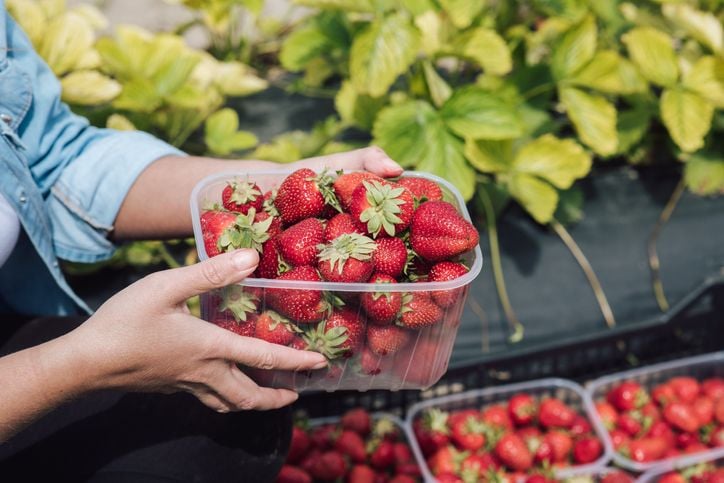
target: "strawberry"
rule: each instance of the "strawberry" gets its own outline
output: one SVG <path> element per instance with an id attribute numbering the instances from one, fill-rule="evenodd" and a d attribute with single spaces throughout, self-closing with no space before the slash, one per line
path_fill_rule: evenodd
<path id="1" fill-rule="evenodd" d="M 586 464 L 594 462 L 603 453 L 603 447 L 600 441 L 594 437 L 584 437 L 575 442 L 573 450 L 573 457 L 575 462 L 579 464 Z"/>
<path id="2" fill-rule="evenodd" d="M 479 234 L 473 225 L 459 214 L 453 205 L 443 201 L 429 201 L 421 204 L 414 214 L 410 228 L 410 241 L 412 248 L 419 256 L 428 261 L 435 262 L 447 260 L 471 250 L 478 244 Z"/>
<path id="3" fill-rule="evenodd" d="M 455 450 L 453 447 L 445 446 L 437 450 L 427 461 L 428 466 L 432 474 L 439 477 L 439 475 L 446 474 L 457 474 L 461 462 L 464 457 L 464 455 Z"/>
<path id="4" fill-rule="evenodd" d="M 311 441 L 309 436 L 305 430 L 295 424 L 292 429 L 292 433 L 290 447 L 287 455 L 286 462 L 292 464 L 298 463 L 304 456 L 311 447 Z"/>
<path id="5" fill-rule="evenodd" d="M 402 186 L 397 187 L 387 181 L 365 180 L 353 192 L 349 210 L 356 224 L 374 238 L 388 236 L 392 237 L 404 231 L 410 224 L 414 210 L 414 204 L 411 192 Z"/>
<path id="6" fill-rule="evenodd" d="M 578 415 L 574 418 L 574 421 L 569 430 L 572 436 L 577 437 L 585 435 L 592 432 L 592 427 L 589 420 L 582 416 Z"/>
<path id="7" fill-rule="evenodd" d="M 341 206 L 345 210 L 349 210 L 349 207 L 352 201 L 352 195 L 355 189 L 365 180 L 369 180 L 384 181 L 380 177 L 369 172 L 361 171 L 341 174 L 337 177 L 333 184 L 334 191 Z"/>
<path id="8" fill-rule="evenodd" d="M 714 448 L 724 448 L 724 426 L 718 426 L 713 430 L 709 436 L 709 445 Z"/>
<path id="9" fill-rule="evenodd" d="M 359 434 L 350 430 L 343 430 L 335 442 L 334 448 L 342 454 L 346 456 L 354 463 L 363 463 L 366 459 L 367 454 L 365 448 L 365 442 Z"/>
<path id="10" fill-rule="evenodd" d="M 548 428 L 570 428 L 576 416 L 575 412 L 563 402 L 557 399 L 550 398 L 541 402 L 539 408 L 539 421 L 542 426 Z"/>
<path id="11" fill-rule="evenodd" d="M 490 426 L 507 430 L 513 430 L 513 423 L 509 416 L 507 406 L 501 404 L 499 405 L 493 405 L 488 407 L 483 410 L 481 415 L 483 422 Z"/>
<path id="12" fill-rule="evenodd" d="M 439 282 L 451 280 L 458 278 L 466 274 L 469 270 L 466 266 L 460 263 L 446 261 L 442 261 L 432 266 L 428 275 L 427 282 Z M 458 288 L 447 290 L 433 291 L 432 296 L 436 304 L 442 308 L 447 308 L 453 305 L 460 300 L 465 288 Z"/>
<path id="13" fill-rule="evenodd" d="M 425 457 L 429 456 L 448 444 L 449 440 L 449 429 L 447 423 L 449 417 L 448 413 L 436 408 L 431 408 L 423 413 L 422 417 L 417 419 L 413 423 L 413 432 L 422 452 Z"/>
<path id="14" fill-rule="evenodd" d="M 221 211 L 205 211 L 201 214 L 200 221 L 204 243 L 205 250 L 208 256 L 212 257 L 228 250 L 228 244 L 222 247 L 219 242 L 223 236 L 226 241 L 229 236 L 224 236 L 226 232 L 233 231 L 237 215 L 233 213 Z"/>
<path id="15" fill-rule="evenodd" d="M 637 383 L 633 381 L 626 381 L 614 387 L 607 395 L 607 399 L 618 411 L 626 411 L 640 408 L 648 402 L 648 396 L 643 388 Z"/>
<path id="16" fill-rule="evenodd" d="M 528 394 L 523 393 L 512 396 L 508 403 L 508 412 L 511 419 L 517 426 L 522 426 L 530 424 L 534 421 L 537 411 L 536 404 L 533 398 Z"/>
<path id="17" fill-rule="evenodd" d="M 432 300 L 431 296 L 425 292 L 413 292 L 403 306 L 401 312 L 402 314 L 398 323 L 402 326 L 412 329 L 418 329 L 436 324 L 442 320 L 443 312 Z"/>
<path id="18" fill-rule="evenodd" d="M 527 471 L 533 464 L 533 457 L 523 441 L 519 436 L 513 433 L 507 433 L 500 438 L 497 443 L 494 450 L 496 455 L 500 461 L 510 468 L 517 471 Z"/>
<path id="19" fill-rule="evenodd" d="M 664 406 L 671 402 L 675 401 L 677 398 L 674 388 L 669 383 L 660 384 L 655 386 L 651 392 L 651 396 L 653 400 L 661 406 Z"/>
<path id="20" fill-rule="evenodd" d="M 325 206 L 330 205 L 341 212 L 341 208 L 332 188 L 332 178 L 323 171 L 318 175 L 310 169 L 304 167 L 294 172 L 284 179 L 278 189 L 274 203 L 284 224 L 289 226 L 307 218 L 319 217 L 325 210 Z"/>
<path id="21" fill-rule="evenodd" d="M 412 476 L 405 474 L 398 474 L 392 478 L 389 482 L 390 483 L 417 483 L 417 479 L 413 478 Z"/>
<path id="22" fill-rule="evenodd" d="M 413 456 L 411 451 L 407 443 L 401 442 L 396 442 L 393 447 L 395 459 L 395 464 L 398 468 L 401 465 L 412 462 L 413 460 Z"/>
<path id="23" fill-rule="evenodd" d="M 554 479 L 549 478 L 542 474 L 536 474 L 529 476 L 525 481 L 525 483 L 554 483 L 557 481 Z"/>
<path id="24" fill-rule="evenodd" d="M 286 288 L 266 288 L 266 301 L 269 306 L 279 313 L 299 323 L 312 323 L 320 321 L 328 313 L 329 305 L 323 298 L 322 292 L 318 290 Z M 299 266 L 281 274 L 276 280 L 303 281 L 309 281 L 320 282 L 321 278 L 316 269 L 310 266 Z"/>
<path id="25" fill-rule="evenodd" d="M 405 187 L 410 190 L 415 200 L 419 203 L 426 201 L 433 201 L 442 200 L 443 196 L 442 190 L 434 181 L 420 177 L 406 177 L 398 180 L 397 184 Z"/>
<path id="26" fill-rule="evenodd" d="M 601 478 L 600 483 L 634 483 L 635 479 L 623 471 L 619 470 L 613 470 L 609 471 Z"/>
<path id="27" fill-rule="evenodd" d="M 459 418 L 453 421 L 450 428 L 451 434 L 451 438 L 456 447 L 461 450 L 476 451 L 482 448 L 485 444 L 486 440 L 485 433 L 486 427 L 479 418 L 476 411 L 476 415 L 468 415 L 463 418 Z"/>
<path id="28" fill-rule="evenodd" d="M 544 435 L 543 440 L 545 442 L 552 448 L 552 462 L 556 463 L 561 462 L 565 462 L 569 457 L 573 444 L 571 437 L 567 434 L 561 431 L 554 430 Z"/>
<path id="29" fill-rule="evenodd" d="M 379 355 L 372 352 L 369 348 L 365 346 L 361 353 L 358 370 L 361 374 L 368 375 L 376 375 L 382 373 L 383 358 Z"/>
<path id="30" fill-rule="evenodd" d="M 391 323 L 397 318 L 402 306 L 403 300 L 403 296 L 400 292 L 392 291 L 368 292 L 362 293 L 360 297 L 360 303 L 366 314 L 369 321 L 378 325 L 386 325 Z M 384 283 L 389 284 L 397 284 L 396 280 L 392 277 L 386 274 L 380 273 L 374 273 L 367 282 L 372 283 L 380 284 Z"/>
<path id="31" fill-rule="evenodd" d="M 393 467 L 395 462 L 394 444 L 390 441 L 385 439 L 373 439 L 368 446 L 370 465 L 377 470 L 386 470 Z"/>
<path id="32" fill-rule="evenodd" d="M 371 427 L 371 418 L 369 412 L 363 408 L 355 408 L 347 411 L 341 418 L 341 424 L 344 429 L 348 429 L 356 432 L 364 437 L 370 433 Z"/>
<path id="33" fill-rule="evenodd" d="M 535 451 L 534 456 L 534 460 L 538 463 L 544 466 L 550 466 L 553 461 L 554 457 L 554 452 L 553 447 L 547 439 L 543 438 L 537 441 L 537 446 L 534 445 Z"/>
<path id="34" fill-rule="evenodd" d="M 682 475 L 678 473 L 674 472 L 670 472 L 661 476 L 658 480 L 659 483 L 685 483 L 687 482 L 686 478 Z"/>
<path id="35" fill-rule="evenodd" d="M 720 424 L 724 424 L 724 398 L 721 398 L 716 401 L 714 411 L 716 421 Z"/>
<path id="36" fill-rule="evenodd" d="M 278 237 L 275 237 L 264 243 L 262 252 L 260 256 L 260 260 L 255 274 L 260 278 L 275 279 L 281 274 L 289 270 L 290 268 L 281 258 L 278 248 Z"/>
<path id="37" fill-rule="evenodd" d="M 376 246 L 375 242 L 369 237 L 355 233 L 341 235 L 326 245 L 319 245 L 318 266 L 320 273 L 324 279 L 334 282 L 358 283 L 367 281 L 373 272 L 374 267 L 371 258 Z"/>
<path id="38" fill-rule="evenodd" d="M 674 447 L 676 442 L 674 433 L 670 426 L 664 421 L 655 421 L 651 426 L 646 433 L 646 437 L 659 437 L 664 439 L 667 443 L 668 447 Z"/>
<path id="39" fill-rule="evenodd" d="M 609 433 L 614 449 L 618 450 L 623 447 L 627 446 L 630 441 L 630 438 L 628 434 L 618 429 L 611 430 Z"/>
<path id="40" fill-rule="evenodd" d="M 716 401 L 723 397 L 724 397 L 724 378 L 714 377 L 704 380 L 701 384 L 701 392 L 705 395 L 709 397 L 714 401 Z"/>
<path id="41" fill-rule="evenodd" d="M 646 437 L 640 439 L 631 441 L 628 446 L 627 451 L 623 451 L 632 460 L 638 462 L 649 462 L 661 459 L 667 450 L 667 442 L 662 438 L 650 438 Z"/>
<path id="42" fill-rule="evenodd" d="M 281 255 L 284 260 L 293 266 L 314 265 L 316 264 L 318 245 L 322 243 L 323 239 L 324 228 L 321 221 L 315 218 L 310 218 L 301 221 L 282 232 L 277 238 L 278 248 Z"/>
<path id="43" fill-rule="evenodd" d="M 618 413 L 614 406 L 607 402 L 603 401 L 598 401 L 595 405 L 596 410 L 604 425 L 609 431 L 616 427 L 618 418 Z"/>
<path id="44" fill-rule="evenodd" d="M 702 443 L 698 441 L 694 441 L 694 442 L 684 448 L 682 452 L 684 454 L 690 454 L 697 453 L 709 450 L 707 446 Z"/>
<path id="45" fill-rule="evenodd" d="M 365 334 L 365 324 L 356 311 L 349 309 L 334 310 L 326 320 L 321 322 L 313 329 L 307 331 L 303 336 L 311 350 L 322 353 L 329 359 L 335 359 L 341 357 L 350 357 L 356 353 L 362 342 Z"/>
<path id="46" fill-rule="evenodd" d="M 294 337 L 295 333 L 302 332 L 299 328 L 281 315 L 271 310 L 267 310 L 258 316 L 255 326 L 255 337 L 275 344 L 286 345 L 290 343 Z"/>
<path id="47" fill-rule="evenodd" d="M 376 483 L 376 475 L 373 469 L 366 465 L 360 464 L 353 466 L 347 478 L 347 483 Z"/>
<path id="48" fill-rule="evenodd" d="M 402 276 L 407 263 L 408 253 L 407 248 L 403 240 L 395 237 L 383 238 L 377 240 L 377 246 L 372 258 L 376 272 L 386 274 L 396 279 Z"/>
<path id="49" fill-rule="evenodd" d="M 436 483 L 464 483 L 462 479 L 456 475 L 452 473 L 443 473 L 436 475 Z"/>
<path id="50" fill-rule="evenodd" d="M 257 213 L 262 210 L 264 198 L 261 191 L 256 183 L 248 181 L 233 180 L 228 182 L 222 192 L 222 203 L 225 209 L 234 212 L 245 214 L 253 207 Z"/>
<path id="51" fill-rule="evenodd" d="M 664 408 L 664 419 L 674 427 L 688 433 L 693 433 L 699 429 L 700 425 L 697 414 L 690 405 L 679 402 L 672 402 Z"/>
<path id="52" fill-rule="evenodd" d="M 267 230 L 267 234 L 269 235 L 269 239 L 273 238 L 282 232 L 282 226 L 281 219 L 277 216 L 273 216 L 268 213 L 269 212 L 261 211 L 255 214 L 254 221 L 258 223 L 271 219 L 271 222 Z"/>
<path id="53" fill-rule="evenodd" d="M 276 198 L 278 190 L 275 188 L 264 193 L 263 204 L 263 211 L 274 217 L 280 217 L 279 212 L 275 205 Z"/>
<path id="54" fill-rule="evenodd" d="M 214 324 L 224 329 L 228 330 L 237 334 L 241 336 L 250 337 L 254 337 L 255 329 L 255 321 L 256 317 L 255 317 L 246 322 L 240 322 L 232 320 L 225 319 L 221 319 L 213 320 Z"/>
<path id="55" fill-rule="evenodd" d="M 228 311 L 233 317 L 236 322 L 243 322 L 247 321 L 249 315 L 257 313 L 257 306 L 259 298 L 247 291 L 241 285 L 232 285 L 221 289 L 221 302 L 217 308 L 222 313 Z"/>
<path id="56" fill-rule="evenodd" d="M 410 340 L 410 332 L 405 329 L 393 325 L 383 326 L 378 326 L 370 323 L 367 328 L 367 345 L 373 353 L 383 356 L 390 355 L 395 353 L 407 345 Z"/>
<path id="57" fill-rule="evenodd" d="M 714 418 L 714 402 L 709 397 L 701 396 L 694 400 L 691 406 L 698 420 L 700 427 L 710 424 Z"/>
<path id="58" fill-rule="evenodd" d="M 351 216 L 347 213 L 339 213 L 330 219 L 326 224 L 324 232 L 324 243 L 328 243 L 344 234 L 358 233 L 363 235 L 366 233 L 359 228 L 354 222 Z"/>
<path id="59" fill-rule="evenodd" d="M 283 465 L 281 468 L 276 480 L 276 483 L 312 483 L 312 478 L 307 472 L 300 468 L 293 466 L 287 465 Z"/>
<path id="60" fill-rule="evenodd" d="M 678 400 L 685 403 L 691 403 L 699 396 L 700 390 L 700 386 L 698 381 L 691 377 L 674 377 L 667 382 L 673 389 Z"/>
<path id="61" fill-rule="evenodd" d="M 676 445 L 680 448 L 685 448 L 690 445 L 697 441 L 697 437 L 695 434 L 686 432 L 688 433 L 679 433 L 675 435 Z"/>
<path id="62" fill-rule="evenodd" d="M 621 413 L 617 422 L 617 428 L 623 431 L 627 434 L 632 437 L 636 436 L 642 431 L 643 427 L 641 420 L 641 416 L 637 410 Z"/>
<path id="63" fill-rule="evenodd" d="M 465 457 L 461 464 L 461 473 L 463 476 L 465 481 L 480 481 L 490 470 L 494 470 L 497 468 L 497 464 L 492 455 L 487 452 L 482 453 L 472 453 Z"/>
<path id="64" fill-rule="evenodd" d="M 239 214 L 227 212 L 207 211 L 202 214 L 200 219 L 206 252 L 210 258 L 220 253 L 242 248 L 253 248 L 261 253 L 263 243 L 269 239 L 268 231 L 273 220 L 269 219 L 255 222 L 256 212 L 252 207 L 247 214 Z"/>
<path id="65" fill-rule="evenodd" d="M 393 366 L 395 374 L 407 383 L 428 386 L 440 378 L 447 368 L 447 358 L 441 359 L 439 353 L 441 349 L 437 337 L 432 338 L 428 337 L 419 337 L 415 343 L 409 344 L 403 349 L 401 354 L 398 358 L 398 362 Z"/>
<path id="66" fill-rule="evenodd" d="M 310 474 L 315 480 L 332 481 L 343 478 L 347 470 L 347 464 L 343 456 L 338 451 L 326 451 L 328 452 L 321 453 L 318 458 L 314 461 L 310 469 Z"/>
<path id="67" fill-rule="evenodd" d="M 323 451 L 332 449 L 337 436 L 338 431 L 334 424 L 323 424 L 323 425 L 312 428 L 309 434 L 313 447 Z"/>

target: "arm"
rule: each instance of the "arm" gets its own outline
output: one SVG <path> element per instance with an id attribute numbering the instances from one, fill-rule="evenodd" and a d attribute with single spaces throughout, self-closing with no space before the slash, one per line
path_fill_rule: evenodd
<path id="1" fill-rule="evenodd" d="M 255 171 L 280 169 L 286 167 L 293 169 L 304 167 L 316 168 L 327 167 L 337 169 L 342 168 L 350 170 L 365 169 L 384 177 L 398 176 L 403 170 L 380 149 L 376 147 L 372 147 L 354 151 L 304 160 L 288 165 L 262 161 L 233 161 L 209 158 L 169 156 L 159 159 L 143 171 L 132 186 L 122 204 L 115 222 L 114 235 L 115 239 L 157 238 L 186 236 L 191 233 L 191 216 L 189 208 L 189 200 L 192 189 L 199 180 L 210 174 L 226 171 L 236 171 L 251 174 Z"/>

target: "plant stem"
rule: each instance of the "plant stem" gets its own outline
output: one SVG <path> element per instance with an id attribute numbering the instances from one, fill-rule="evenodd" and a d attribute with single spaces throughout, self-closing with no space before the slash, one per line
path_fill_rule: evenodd
<path id="1" fill-rule="evenodd" d="M 594 293 L 605 321 L 609 328 L 614 328 L 616 324 L 614 316 L 601 285 L 593 269 L 588 260 L 578 245 L 563 225 L 558 222 L 557 220 L 553 219 L 550 224 L 553 229 L 570 251 L 582 269 Z"/>
<path id="2" fill-rule="evenodd" d="M 524 327 L 515 314 L 509 299 L 504 279 L 499 248 L 496 221 L 496 217 L 492 202 L 487 194 L 484 190 L 478 190 L 484 208 L 486 220 L 486 225 L 490 242 L 490 247 L 492 267 L 498 295 L 512 333 L 509 335 L 509 342 L 516 343 L 522 340 L 524 333 Z"/>
<path id="3" fill-rule="evenodd" d="M 648 253 L 648 260 L 651 272 L 652 281 L 652 285 L 655 297 L 661 311 L 666 312 L 669 308 L 669 304 L 664 292 L 663 285 L 660 274 L 660 262 L 657 251 L 656 246 L 657 241 L 664 226 L 669 220 L 681 197 L 685 189 L 685 181 L 682 177 L 660 215 L 658 220 L 650 236 L 647 249 Z"/>
<path id="4" fill-rule="evenodd" d="M 161 242 L 158 246 L 158 250 L 159 254 L 164 261 L 168 266 L 170 268 L 178 268 L 182 266 L 178 262 L 171 254 L 168 250 L 165 243 Z"/>
<path id="5" fill-rule="evenodd" d="M 522 94 L 522 98 L 526 101 L 536 96 L 547 92 L 552 90 L 556 87 L 556 83 L 545 83 L 547 84 L 542 84 L 532 88 Z"/>

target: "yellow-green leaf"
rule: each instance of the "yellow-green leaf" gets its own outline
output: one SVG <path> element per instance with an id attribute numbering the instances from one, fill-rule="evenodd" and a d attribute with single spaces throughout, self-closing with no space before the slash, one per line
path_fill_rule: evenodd
<path id="1" fill-rule="evenodd" d="M 715 154 L 711 152 L 697 153 L 686 162 L 684 169 L 684 179 L 688 188 L 693 192 L 703 196 L 724 194 L 724 159 L 721 152 Z"/>
<path id="2" fill-rule="evenodd" d="M 162 65 L 152 78 L 156 91 L 162 96 L 166 97 L 175 93 L 188 81 L 193 70 L 198 62 L 199 58 L 195 56 L 180 56 Z"/>
<path id="3" fill-rule="evenodd" d="M 214 113 L 207 118 L 205 125 L 205 143 L 212 153 L 220 155 L 227 155 L 233 152 L 250 148 L 258 143 L 256 136 L 252 133 L 244 131 L 238 131 L 238 126 L 239 122 L 237 112 L 229 108 L 224 108 Z"/>
<path id="4" fill-rule="evenodd" d="M 708 101 L 697 94 L 678 87 L 671 89 L 665 89 L 661 97 L 660 107 L 662 120 L 675 143 L 685 152 L 692 152 L 701 148 L 704 144 L 704 138 L 711 128 L 714 106 Z"/>
<path id="5" fill-rule="evenodd" d="M 522 133 L 523 127 L 521 119 L 515 109 L 499 96 L 495 94 L 476 87 L 467 87 L 456 91 L 442 108 L 441 113 L 445 122 L 453 132 L 464 138 L 499 140 L 519 137 Z"/>
<path id="6" fill-rule="evenodd" d="M 512 164 L 515 171 L 541 177 L 560 189 L 569 189 L 575 180 L 584 177 L 589 173 L 592 162 L 591 156 L 575 141 L 568 139 L 559 139 L 549 133 L 521 147 L 515 157 Z"/>
<path id="7" fill-rule="evenodd" d="M 414 22 L 420 32 L 421 42 L 421 50 L 430 57 L 439 51 L 444 42 L 442 32 L 443 28 L 441 16 L 437 11 L 432 10 L 428 10 L 423 13 L 415 17 Z"/>
<path id="8" fill-rule="evenodd" d="M 724 108 L 724 59 L 712 56 L 704 56 L 699 59 L 685 75 L 683 81 L 683 85 L 690 90 L 695 92 L 714 103 L 718 108 Z"/>
<path id="9" fill-rule="evenodd" d="M 507 172 L 511 169 L 512 141 L 491 141 L 467 139 L 465 145 L 465 155 L 471 165 L 478 170 L 485 173 L 503 173 Z"/>
<path id="10" fill-rule="evenodd" d="M 616 153 L 618 144 L 616 127 L 617 115 L 615 107 L 602 96 L 585 92 L 579 89 L 570 87 L 560 87 L 559 92 L 560 99 L 581 140 L 598 154 L 604 156 L 608 156 Z"/>
<path id="11" fill-rule="evenodd" d="M 691 36 L 716 53 L 722 52 L 724 48 L 724 32 L 722 26 L 722 20 L 710 12 L 704 12 L 696 9 L 690 5 L 683 3 L 676 4 L 667 4 L 662 7 L 662 11 L 667 18 L 676 25 L 683 29 Z"/>
<path id="12" fill-rule="evenodd" d="M 149 80 L 143 79 L 136 79 L 123 84 L 122 93 L 113 101 L 113 106 L 119 109 L 124 109 L 132 111 L 149 113 L 154 111 L 160 106 L 162 101 Z"/>
<path id="13" fill-rule="evenodd" d="M 616 52 L 612 50 L 604 50 L 596 53 L 591 61 L 567 81 L 571 84 L 590 88 L 601 92 L 613 94 L 630 94 L 643 92 L 648 88 L 645 80 L 631 62 L 623 58 Z"/>
<path id="14" fill-rule="evenodd" d="M 293 4 L 322 9 L 336 9 L 353 12 L 374 12 L 377 8 L 378 1 L 373 0 L 293 0 Z"/>
<path id="15" fill-rule="evenodd" d="M 45 15 L 41 7 L 34 0 L 6 0 L 6 6 L 8 11 L 20 25 L 28 36 L 37 50 L 42 44 L 43 35 L 45 34 L 47 23 Z"/>
<path id="16" fill-rule="evenodd" d="M 558 202 L 558 193 L 551 185 L 533 176 L 521 173 L 513 176 L 510 181 L 508 187 L 510 193 L 523 208 L 540 224 L 545 224 L 551 221 L 555 212 Z"/>
<path id="17" fill-rule="evenodd" d="M 589 15 L 584 18 L 582 22 L 576 25 L 566 32 L 554 48 L 551 60 L 551 67 L 555 78 L 560 80 L 571 76 L 592 60 L 597 47 L 597 30 L 595 19 Z"/>
<path id="18" fill-rule="evenodd" d="M 437 72 L 435 68 L 428 60 L 423 63 L 423 69 L 426 83 L 429 93 L 434 105 L 439 108 L 447 101 L 452 94 L 452 89 L 447 83 Z"/>
<path id="19" fill-rule="evenodd" d="M 639 143 L 649 131 L 652 114 L 645 106 L 636 106 L 632 109 L 624 110 L 618 112 L 617 126 L 618 138 L 619 142 L 618 151 L 621 154 L 627 153 L 633 147 Z"/>
<path id="20" fill-rule="evenodd" d="M 50 21 L 43 35 L 43 40 L 39 52 L 58 77 L 74 69 L 85 53 L 92 49 L 94 41 L 94 31 L 87 21 L 81 16 L 70 11 Z"/>
<path id="21" fill-rule="evenodd" d="M 480 12 L 484 4 L 484 2 L 480 0 L 440 0 L 440 4 L 447 13 L 454 26 L 460 29 L 464 29 L 470 26 L 474 19 Z"/>
<path id="22" fill-rule="evenodd" d="M 306 66 L 309 61 L 318 56 L 327 50 L 329 46 L 329 41 L 327 37 L 315 23 L 311 23 L 292 32 L 284 41 L 280 54 L 280 60 L 283 66 L 290 71 L 295 72 L 302 70 Z"/>
<path id="23" fill-rule="evenodd" d="M 75 71 L 65 76 L 61 79 L 62 93 L 62 98 L 65 102 L 78 105 L 91 106 L 103 104 L 112 101 L 115 97 L 119 95 L 122 89 L 120 84 L 114 80 L 96 71 Z"/>
<path id="24" fill-rule="evenodd" d="M 126 117 L 118 113 L 114 113 L 107 118 L 106 125 L 107 128 L 112 129 L 123 131 L 129 131 L 136 130 L 135 125 Z"/>
<path id="25" fill-rule="evenodd" d="M 420 41 L 418 31 L 404 15 L 398 13 L 376 19 L 364 32 L 357 36 L 352 46 L 350 56 L 350 78 L 357 91 L 376 97 L 384 95 L 400 74 L 407 71 L 417 55 Z"/>
<path id="26" fill-rule="evenodd" d="M 344 81 L 335 98 L 335 106 L 342 120 L 347 123 L 361 127 L 363 129 L 370 130 L 375 119 L 379 111 L 385 104 L 385 97 L 376 98 L 363 94 L 358 94 L 350 81 Z"/>
<path id="27" fill-rule="evenodd" d="M 228 61 L 219 64 L 215 82 L 223 94 L 230 96 L 247 96 L 265 90 L 268 86 L 268 82 L 257 76 L 251 68 L 244 64 L 236 61 Z"/>
<path id="28" fill-rule="evenodd" d="M 673 41 L 666 33 L 651 27 L 639 27 L 627 32 L 621 39 L 626 46 L 633 62 L 637 65 L 642 75 L 650 81 L 661 86 L 670 86 L 676 83 L 679 74 L 676 55 L 673 48 Z"/>
<path id="29" fill-rule="evenodd" d="M 505 41 L 498 33 L 490 29 L 479 27 L 466 34 L 463 38 L 463 45 L 461 49 L 462 55 L 472 59 L 481 66 L 486 73 L 497 75 L 504 75 L 511 71 L 512 67 L 512 62 L 510 50 Z"/>
<path id="30" fill-rule="evenodd" d="M 100 10 L 96 6 L 88 4 L 81 4 L 73 8 L 73 12 L 83 17 L 94 30 L 102 30 L 108 28 L 108 21 Z"/>

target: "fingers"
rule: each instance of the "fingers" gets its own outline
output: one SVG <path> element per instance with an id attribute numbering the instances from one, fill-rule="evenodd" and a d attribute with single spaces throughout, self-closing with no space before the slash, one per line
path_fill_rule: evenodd
<path id="1" fill-rule="evenodd" d="M 324 167 L 329 167 L 335 169 L 358 170 L 366 170 L 383 177 L 392 177 L 399 176 L 403 171 L 401 167 L 393 160 L 380 148 L 376 146 L 372 146 L 366 148 L 340 153 L 312 158 L 299 162 L 300 166 L 308 167 L 314 169 L 320 169 Z"/>
<path id="2" fill-rule="evenodd" d="M 145 283 L 154 286 L 149 288 L 157 293 L 170 304 L 178 304 L 193 296 L 232 284 L 237 283 L 252 273 L 255 269 L 259 260 L 258 253 L 251 249 L 241 249 L 214 257 L 196 264 L 180 268 L 158 272 L 148 277 Z"/>
<path id="3" fill-rule="evenodd" d="M 227 403 L 232 410 L 268 410 L 275 409 L 289 405 L 296 401 L 298 397 L 297 393 L 293 391 L 285 389 L 277 389 L 262 387 L 259 386 L 236 367 L 232 365 L 228 377 L 224 379 L 223 384 L 218 388 L 219 394 Z"/>

